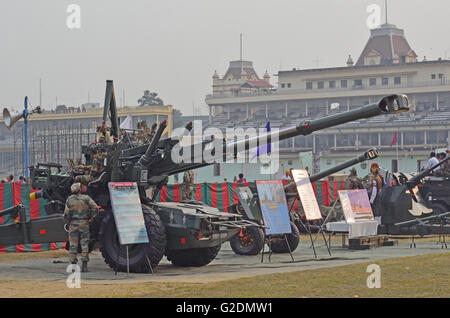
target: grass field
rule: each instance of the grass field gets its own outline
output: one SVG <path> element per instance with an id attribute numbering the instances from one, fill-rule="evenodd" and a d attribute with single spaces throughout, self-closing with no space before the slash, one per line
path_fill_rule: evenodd
<path id="1" fill-rule="evenodd" d="M 369 274 L 365 271 L 370 263 L 366 263 L 323 269 L 251 277 L 211 283 L 165 283 L 157 282 L 110 284 L 81 283 L 81 289 L 69 289 L 64 282 L 28 281 L 0 281 L 0 296 L 5 297 L 166 297 L 171 298 L 184 297 L 209 297 L 213 298 L 228 297 L 250 297 L 254 298 L 275 297 L 450 297 L 450 275 L 448 267 L 450 263 L 450 252 L 437 254 L 389 259 L 376 262 L 381 268 L 381 289 L 370 289 L 365 285 Z"/>

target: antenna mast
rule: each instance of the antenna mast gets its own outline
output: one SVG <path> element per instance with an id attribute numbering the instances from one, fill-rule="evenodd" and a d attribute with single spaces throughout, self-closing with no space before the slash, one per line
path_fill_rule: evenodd
<path id="1" fill-rule="evenodd" d="M 42 107 L 42 86 L 41 84 L 42 80 L 40 77 L 39 82 L 39 106 Z"/>
<path id="2" fill-rule="evenodd" d="M 240 33 L 240 54 L 241 74 L 243 73 L 243 64 L 242 60 L 243 62 L 242 57 L 242 33 Z"/>
<path id="3" fill-rule="evenodd" d="M 388 24 L 388 11 L 387 0 L 385 0 L 385 20 L 386 22 L 384 23 Z"/>

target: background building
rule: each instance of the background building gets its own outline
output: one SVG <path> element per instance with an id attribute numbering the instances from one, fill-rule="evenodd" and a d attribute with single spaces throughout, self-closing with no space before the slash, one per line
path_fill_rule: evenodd
<path id="1" fill-rule="evenodd" d="M 209 124 L 222 128 L 238 126 L 247 127 L 264 127 L 269 120 L 272 127 L 286 127 L 304 121 L 345 111 L 378 101 L 381 97 L 392 94 L 407 94 L 413 108 L 407 113 L 397 115 L 381 116 L 357 121 L 316 132 L 309 136 L 301 136 L 280 142 L 280 155 L 282 159 L 282 170 L 293 167 L 302 168 L 312 165 L 314 171 L 318 171 L 340 163 L 373 146 L 380 148 L 382 156 L 378 161 L 382 167 L 389 170 L 416 171 L 424 165 L 430 152 L 436 149 L 449 147 L 450 131 L 450 61 L 441 59 L 429 61 L 424 57 L 420 62 L 416 53 L 409 45 L 403 30 L 391 24 L 384 24 L 372 30 L 369 38 L 356 63 L 350 55 L 343 67 L 308 69 L 301 70 L 295 69 L 278 72 L 278 89 L 270 88 L 248 92 L 241 87 L 234 86 L 232 90 L 216 89 L 217 78 L 213 80 L 213 94 L 206 96 L 206 102 L 209 107 Z M 274 176 L 260 175 L 258 167 L 246 167 L 244 163 L 232 166 L 208 167 L 199 170 L 197 174 L 201 180 L 213 174 L 216 181 L 228 180 L 242 170 L 249 180 L 279 177 L 283 171 Z M 362 163 L 356 167 L 360 176 L 368 173 L 367 163 Z"/>
<path id="2" fill-rule="evenodd" d="M 79 108 L 59 105 L 55 111 L 31 115 L 28 122 L 28 135 L 29 165 L 48 162 L 61 164 L 65 170 L 68 166 L 67 158 L 76 159 L 81 157 L 81 146 L 91 144 L 97 138 L 96 129 L 102 125 L 103 107 L 99 107 L 100 103 L 88 103 Z M 24 175 L 24 162 L 23 119 L 16 123 L 10 132 L 4 124 L 0 115 L 0 179 L 12 173 L 18 180 L 19 175 Z M 135 129 L 138 121 L 146 120 L 149 127 L 155 122 L 167 120 L 168 126 L 165 131 L 166 136 L 170 137 L 173 127 L 173 108 L 170 104 L 166 106 L 143 106 L 118 108 L 118 115 L 121 121 L 130 115 Z"/>

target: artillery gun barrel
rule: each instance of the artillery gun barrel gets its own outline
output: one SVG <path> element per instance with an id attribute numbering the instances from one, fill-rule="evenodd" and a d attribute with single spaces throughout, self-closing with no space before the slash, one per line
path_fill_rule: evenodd
<path id="1" fill-rule="evenodd" d="M 349 167 L 361 162 L 374 159 L 379 156 L 378 150 L 375 148 L 371 148 L 364 153 L 355 158 L 346 161 L 334 167 L 320 172 L 311 176 L 310 177 L 310 182 L 314 182 L 322 178 Z M 283 188 L 286 190 L 293 186 L 295 186 L 295 182 L 291 182 Z"/>
<path id="2" fill-rule="evenodd" d="M 112 80 L 107 80 L 107 83 L 105 95 L 105 101 L 102 121 L 101 128 L 101 138 L 102 142 L 106 142 L 105 135 L 105 129 L 106 121 L 108 117 L 108 111 L 110 114 L 111 127 L 110 131 L 112 137 L 118 138 L 119 126 L 117 111 L 115 97 L 114 89 Z"/>
<path id="3" fill-rule="evenodd" d="M 412 188 L 419 184 L 422 179 L 428 175 L 435 169 L 445 163 L 450 159 L 450 157 L 447 157 L 447 158 L 441 161 L 435 165 L 427 169 L 416 175 L 406 182 L 407 186 L 410 188 Z"/>
<path id="4" fill-rule="evenodd" d="M 174 160 L 171 154 L 165 157 L 163 161 L 158 163 L 154 170 L 155 175 L 171 175 L 217 163 L 217 160 L 206 161 L 202 154 L 206 151 L 215 152 L 222 149 L 222 154 L 216 156 L 225 161 L 232 158 L 236 158 L 239 153 L 242 153 L 251 148 L 256 148 L 274 142 L 301 135 L 308 135 L 315 131 L 353 121 L 359 119 L 372 117 L 384 114 L 395 114 L 405 112 L 409 110 L 408 98 L 404 95 L 391 95 L 382 98 L 379 102 L 363 106 L 353 110 L 330 116 L 300 123 L 296 126 L 266 133 L 258 136 L 243 138 L 221 144 L 215 144 L 217 140 L 205 141 L 188 145 L 182 146 L 177 150 L 180 154 L 189 153 L 190 162 L 180 161 Z M 154 172 L 149 172 L 150 177 Z M 278 135 L 278 140 L 275 139 Z"/>
<path id="5" fill-rule="evenodd" d="M 315 131 L 320 130 L 356 120 L 364 118 L 368 118 L 384 114 L 395 114 L 405 112 L 409 110 L 409 105 L 407 95 L 391 95 L 383 98 L 378 102 L 361 107 L 357 109 L 326 117 L 300 123 L 296 126 L 283 129 L 277 132 L 268 133 L 261 136 L 243 139 L 226 144 L 226 153 L 231 152 L 235 154 L 239 151 L 250 149 L 250 145 L 260 145 L 260 141 L 264 140 L 267 144 L 271 143 L 271 139 L 274 134 L 278 134 L 278 139 L 279 141 L 300 135 L 308 135 Z"/>
<path id="6" fill-rule="evenodd" d="M 11 207 L 4 210 L 0 211 L 0 217 L 7 216 L 5 215 L 10 215 L 14 218 L 16 218 L 19 212 L 19 210 L 24 206 L 20 205 L 16 205 L 16 206 Z"/>
<path id="7" fill-rule="evenodd" d="M 358 163 L 359 163 L 377 158 L 379 156 L 378 151 L 376 148 L 372 148 L 357 157 L 344 162 L 340 164 L 335 167 L 320 172 L 310 177 L 310 182 L 314 182 L 341 170 L 345 169 Z"/>
<path id="8" fill-rule="evenodd" d="M 143 166 L 143 167 L 147 166 L 151 159 L 151 155 L 154 151 L 156 148 L 157 144 L 161 137 L 163 132 L 167 125 L 167 124 L 166 120 L 163 120 L 159 126 L 148 147 L 145 153 L 139 160 L 137 164 L 139 166 Z"/>

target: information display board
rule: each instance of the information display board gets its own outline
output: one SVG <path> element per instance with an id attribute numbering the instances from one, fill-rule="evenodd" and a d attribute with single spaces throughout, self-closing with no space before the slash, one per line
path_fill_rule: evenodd
<path id="1" fill-rule="evenodd" d="M 119 235 L 119 240 L 121 245 L 132 244 L 145 243 L 149 242 L 146 229 L 139 195 L 136 182 L 110 182 L 108 184 L 111 202 L 117 230 Z"/>
<path id="2" fill-rule="evenodd" d="M 346 222 L 351 223 L 367 221 L 373 221 L 374 218 L 368 195 L 366 190 L 362 189 L 363 190 L 338 190 L 339 199 L 340 199 Z"/>
<path id="3" fill-rule="evenodd" d="M 262 214 L 264 222 L 266 235 L 289 234 L 292 232 L 291 227 L 289 213 L 282 181 L 280 180 L 270 180 L 266 181 L 256 181 L 256 185 Z"/>
<path id="4" fill-rule="evenodd" d="M 305 215 L 306 220 L 311 221 L 318 220 L 322 219 L 321 213 L 317 201 L 315 194 L 310 181 L 309 176 L 307 171 L 303 169 L 291 169 L 291 174 L 296 185 L 296 187 Z"/>

